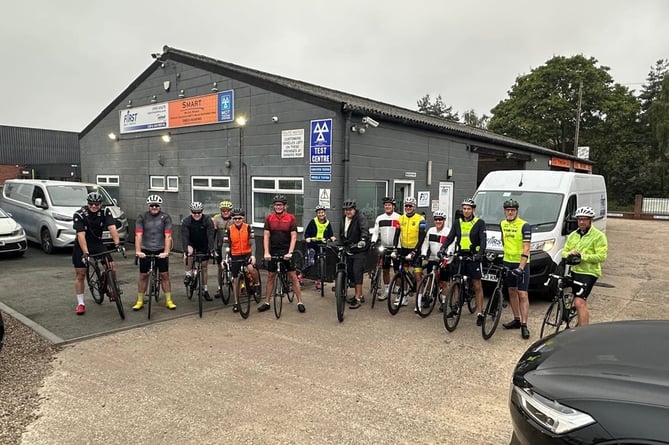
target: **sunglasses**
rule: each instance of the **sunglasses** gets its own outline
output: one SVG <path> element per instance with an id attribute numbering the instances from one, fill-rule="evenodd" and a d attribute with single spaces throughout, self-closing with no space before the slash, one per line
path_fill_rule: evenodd
<path id="1" fill-rule="evenodd" d="M 442 221 L 442 222 L 446 219 L 442 218 L 434 218 L 434 221 Z"/>
<path id="2" fill-rule="evenodd" d="M 234 217 L 231 219 L 236 220 L 243 220 L 243 217 Z"/>
<path id="3" fill-rule="evenodd" d="M 152 208 L 158 208 L 161 206 L 157 204 L 150 204 L 149 207 Z"/>
<path id="4" fill-rule="evenodd" d="M 194 215 L 200 215 L 203 213 L 200 211 L 192 211 L 191 213 Z"/>
<path id="5" fill-rule="evenodd" d="M 101 202 L 89 202 L 87 203 L 91 206 L 99 206 L 97 207 L 101 206 Z"/>

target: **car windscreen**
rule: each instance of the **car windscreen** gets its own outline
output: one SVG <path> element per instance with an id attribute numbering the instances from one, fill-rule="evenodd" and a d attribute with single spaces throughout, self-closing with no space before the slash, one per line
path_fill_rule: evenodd
<path id="1" fill-rule="evenodd" d="M 8 215 L 7 215 L 0 207 L 0 218 L 7 218 L 10 216 Z"/>
<path id="2" fill-rule="evenodd" d="M 554 229 L 560 214 L 564 195 L 557 193 L 516 191 L 512 192 L 504 191 L 486 191 L 478 191 L 475 197 L 476 205 L 476 215 L 485 221 L 487 226 L 499 230 L 499 223 L 505 218 L 503 204 L 507 199 L 515 199 L 519 204 L 519 211 L 518 216 L 529 223 L 532 227 L 533 232 L 547 232 Z"/>
<path id="3" fill-rule="evenodd" d="M 104 206 L 113 204 L 107 194 L 100 191 L 98 187 L 87 187 L 86 185 L 73 183 L 74 184 L 62 185 L 57 185 L 49 186 L 48 188 L 52 203 L 55 206 L 72 207 L 85 206 L 88 193 L 93 191 L 101 193 L 104 199 L 102 203 Z"/>

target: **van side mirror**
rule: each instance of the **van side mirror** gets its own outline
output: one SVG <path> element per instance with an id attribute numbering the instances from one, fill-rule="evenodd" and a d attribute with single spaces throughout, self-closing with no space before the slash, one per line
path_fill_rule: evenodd
<path id="1" fill-rule="evenodd" d="M 566 235 L 572 232 L 578 228 L 578 225 L 576 220 L 572 218 L 566 218 L 564 224 L 563 235 Z"/>
<path id="2" fill-rule="evenodd" d="M 34 201 L 34 205 L 39 208 L 45 209 L 49 207 L 48 206 L 45 202 L 43 202 L 42 198 L 36 198 Z"/>

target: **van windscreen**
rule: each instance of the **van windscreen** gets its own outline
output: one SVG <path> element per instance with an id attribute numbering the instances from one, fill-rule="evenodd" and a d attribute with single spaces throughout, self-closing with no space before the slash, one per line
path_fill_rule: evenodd
<path id="1" fill-rule="evenodd" d="M 533 232 L 547 232 L 553 230 L 560 215 L 564 195 L 558 193 L 506 191 L 491 191 L 487 190 L 478 192 L 475 199 L 477 205 L 475 214 L 486 222 L 486 226 L 498 226 L 505 217 L 503 207 L 504 200 L 513 199 L 519 202 L 518 216 L 532 225 Z"/>
<path id="2" fill-rule="evenodd" d="M 73 183 L 72 185 L 58 185 L 48 186 L 48 188 L 52 203 L 55 206 L 72 207 L 86 206 L 86 199 L 89 191 L 85 185 Z M 103 206 L 110 205 L 109 198 L 105 193 L 102 193 L 104 199 Z"/>

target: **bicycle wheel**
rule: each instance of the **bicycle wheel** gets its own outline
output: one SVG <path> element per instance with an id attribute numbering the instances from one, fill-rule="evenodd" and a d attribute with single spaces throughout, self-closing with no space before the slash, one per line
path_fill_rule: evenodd
<path id="1" fill-rule="evenodd" d="M 336 306 L 337 318 L 339 322 L 343 322 L 344 318 L 344 314 L 346 302 L 347 292 L 347 286 L 346 273 L 342 270 L 337 272 L 335 280 L 335 290 Z"/>
<path id="2" fill-rule="evenodd" d="M 192 278 L 191 283 L 191 284 L 185 286 L 186 288 L 186 295 L 189 300 L 191 300 L 194 294 L 195 289 L 197 285 L 197 275 Z"/>
<path id="3" fill-rule="evenodd" d="M 434 309 L 437 298 L 435 290 L 436 283 L 434 278 L 436 278 L 434 273 L 430 273 L 424 277 L 419 286 L 417 292 L 416 305 L 415 303 L 416 312 L 423 318 L 427 317 Z"/>
<path id="4" fill-rule="evenodd" d="M 501 318 L 503 299 L 503 293 L 501 287 L 496 287 L 494 290 L 492 295 L 488 301 L 484 313 L 484 317 L 482 323 L 482 335 L 485 340 L 490 339 L 494 333 L 498 325 Z"/>
<path id="5" fill-rule="evenodd" d="M 450 286 L 446 305 L 443 312 L 444 320 L 444 325 L 448 332 L 452 332 L 455 330 L 459 322 L 462 310 L 461 298 L 462 290 L 462 284 L 454 280 Z"/>
<path id="6" fill-rule="evenodd" d="M 380 288 L 382 282 L 382 278 L 383 272 L 381 267 L 377 266 L 374 270 L 371 278 L 370 285 L 370 289 L 371 307 L 373 308 L 377 299 Z"/>
<path id="7" fill-rule="evenodd" d="M 252 294 L 254 300 L 256 304 L 260 302 L 263 290 L 262 285 L 262 280 L 261 275 L 259 270 L 257 270 L 258 274 L 257 275 L 257 282 L 253 283 L 255 288 Z M 254 280 L 255 282 L 255 277 Z"/>
<path id="8" fill-rule="evenodd" d="M 292 303 L 294 299 L 295 294 L 295 290 L 294 290 L 292 281 L 291 281 L 286 272 L 283 273 L 285 273 L 284 278 L 286 285 L 286 295 L 289 302 Z M 296 273 L 297 275 L 297 270 Z"/>
<path id="9" fill-rule="evenodd" d="M 292 264 L 295 269 L 298 276 L 304 271 L 304 253 L 298 250 L 295 250 L 292 255 L 291 260 Z"/>
<path id="10" fill-rule="evenodd" d="M 406 296 L 405 285 L 406 287 L 406 280 L 402 272 L 397 272 L 394 276 L 391 282 L 389 290 L 388 305 L 388 310 L 391 315 L 396 315 L 401 307 L 402 301 Z"/>
<path id="11" fill-rule="evenodd" d="M 471 284 L 471 282 L 470 281 L 467 285 L 466 289 L 467 295 L 467 306 L 470 314 L 474 313 L 476 309 L 476 302 L 475 293 L 473 288 Z"/>
<path id="12" fill-rule="evenodd" d="M 202 318 L 203 310 L 203 305 L 204 297 L 203 295 L 204 291 L 202 281 L 200 278 L 200 273 L 198 273 L 196 279 L 197 279 L 197 283 L 198 305 L 198 309 L 199 317 Z"/>
<path id="13" fill-rule="evenodd" d="M 558 332 L 563 321 L 564 304 L 562 298 L 558 297 L 551 303 L 546 312 L 543 321 L 540 334 L 540 338 Z"/>
<path id="14" fill-rule="evenodd" d="M 156 272 L 153 270 L 148 273 L 148 294 L 147 315 L 147 319 L 150 319 L 151 315 L 152 302 L 154 299 L 154 293 L 157 293 L 156 276 Z M 157 297 L 155 297 L 155 298 L 157 302 Z"/>
<path id="15" fill-rule="evenodd" d="M 565 308 L 563 315 L 566 326 L 565 329 L 568 329 L 578 327 L 579 323 L 577 310 L 573 303 L 574 298 L 572 294 L 568 294 L 564 296 Z M 567 304 L 569 308 L 568 312 L 566 308 Z"/>
<path id="16" fill-rule="evenodd" d="M 320 297 L 324 297 L 325 282 L 326 272 L 326 266 L 325 257 L 319 257 L 318 260 L 319 270 L 319 274 L 318 278 L 320 282 Z"/>
<path id="17" fill-rule="evenodd" d="M 278 320 L 280 318 L 282 310 L 282 306 L 284 294 L 284 290 L 282 280 L 280 276 L 280 272 L 276 272 L 273 293 L 273 307 L 275 316 Z"/>
<path id="18" fill-rule="evenodd" d="M 94 301 L 98 304 L 102 304 L 104 297 L 104 290 L 102 287 L 103 280 L 102 279 L 102 275 L 97 265 L 93 265 L 89 263 L 86 269 L 86 277 L 89 288 Z"/>
<path id="19" fill-rule="evenodd" d="M 228 305 L 233 294 L 232 277 L 231 271 L 227 270 L 223 272 L 223 282 L 221 286 L 221 300 L 224 305 Z"/>
<path id="20" fill-rule="evenodd" d="M 107 292 L 111 300 L 115 302 L 119 315 L 124 321 L 125 317 L 125 314 L 121 296 L 121 291 L 118 285 L 118 283 L 115 277 L 115 273 L 111 270 L 107 270 Z"/>
<path id="21" fill-rule="evenodd" d="M 250 311 L 251 293 L 253 293 L 253 290 L 249 288 L 248 281 L 246 275 L 243 271 L 240 274 L 239 280 L 237 288 L 237 301 L 240 315 L 244 319 L 248 318 Z"/>

